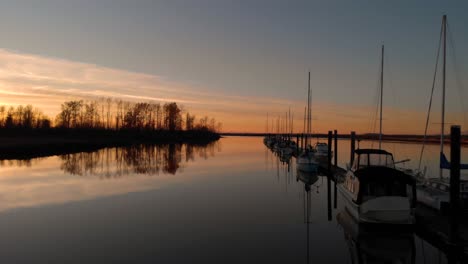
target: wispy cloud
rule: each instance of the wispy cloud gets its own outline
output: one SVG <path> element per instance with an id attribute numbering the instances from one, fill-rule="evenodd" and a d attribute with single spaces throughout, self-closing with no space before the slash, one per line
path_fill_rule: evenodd
<path id="1" fill-rule="evenodd" d="M 270 121 L 284 115 L 289 108 L 295 114 L 295 131 L 302 131 L 304 107 L 304 100 L 291 100 L 278 98 L 262 97 L 251 97 L 222 94 L 204 87 L 195 87 L 179 82 L 168 80 L 164 77 L 109 68 L 96 65 L 16 52 L 0 49 L 0 104 L 12 105 L 25 104 L 32 104 L 42 109 L 52 117 L 56 115 L 60 109 L 60 103 L 69 100 L 79 98 L 85 99 L 107 97 L 118 98 L 131 101 L 143 101 L 176 102 L 182 104 L 193 113 L 199 116 L 207 115 L 213 117 L 222 122 L 225 131 L 264 131 L 266 126 L 266 113 L 270 113 Z M 343 131 L 355 130 L 359 132 L 368 132 L 373 128 L 368 124 L 372 123 L 371 117 L 375 110 L 374 106 L 337 104 L 332 102 L 314 101 L 312 109 L 314 118 L 313 125 L 313 130 L 322 132 L 332 129 L 339 129 Z M 424 113 L 402 109 L 385 108 L 385 122 L 384 127 L 386 133 L 420 133 L 423 128 Z M 458 121 L 458 115 L 451 118 Z"/>

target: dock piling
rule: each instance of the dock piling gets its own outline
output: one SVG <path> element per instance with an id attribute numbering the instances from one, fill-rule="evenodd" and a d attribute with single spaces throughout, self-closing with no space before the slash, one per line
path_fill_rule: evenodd
<path id="1" fill-rule="evenodd" d="M 355 145 L 356 135 L 354 131 L 352 131 L 351 134 L 351 152 L 350 161 L 350 165 L 351 167 L 354 161 L 354 159 Z"/>
<path id="2" fill-rule="evenodd" d="M 335 170 L 338 166 L 338 135 L 337 130 L 334 130 L 334 162 Z M 337 206 L 337 180 L 335 177 L 334 182 L 334 207 L 336 210 Z"/>
<path id="3" fill-rule="evenodd" d="M 338 146 L 337 144 L 338 140 L 338 135 L 337 130 L 334 130 L 334 165 L 337 166 L 338 166 L 338 150 L 337 152 Z"/>
<path id="4" fill-rule="evenodd" d="M 328 131 L 328 152 L 327 161 L 328 159 L 327 166 L 327 186 L 328 206 L 328 220 L 331 221 L 332 219 L 331 196 L 331 178 L 332 174 L 331 169 L 332 163 L 331 165 L 332 153 L 332 145 L 331 147 L 332 141 L 332 131 Z"/>
<path id="5" fill-rule="evenodd" d="M 299 134 L 296 134 L 296 153 L 300 152 L 299 151 Z"/>
<path id="6" fill-rule="evenodd" d="M 460 157 L 461 153 L 460 144 L 461 130 L 460 126 L 453 125 L 451 128 L 451 133 L 450 140 L 451 138 L 450 167 L 450 224 L 450 240 L 452 243 L 456 243 L 458 236 L 458 217 L 460 213 L 460 167 L 461 159 Z"/>

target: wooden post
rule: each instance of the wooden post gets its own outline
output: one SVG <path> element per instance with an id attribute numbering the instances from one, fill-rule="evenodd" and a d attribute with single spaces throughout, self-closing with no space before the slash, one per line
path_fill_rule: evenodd
<path id="1" fill-rule="evenodd" d="M 336 169 L 338 166 L 337 159 L 338 161 L 338 135 L 337 130 L 334 130 L 334 164 Z M 334 178 L 334 207 L 336 210 L 337 206 L 337 180 L 335 176 Z"/>
<path id="2" fill-rule="evenodd" d="M 304 152 L 304 133 L 302 133 L 301 143 L 301 147 Z"/>
<path id="3" fill-rule="evenodd" d="M 450 168 L 450 223 L 450 239 L 452 243 L 456 243 L 458 236 L 458 216 L 460 212 L 460 170 L 461 156 L 460 144 L 461 130 L 460 126 L 453 125 L 451 128 L 451 137 L 450 135 L 451 143 Z"/>
<path id="4" fill-rule="evenodd" d="M 354 161 L 355 144 L 356 136 L 355 132 L 353 130 L 351 133 L 351 150 L 350 163 L 350 167 L 351 167 Z"/>
<path id="5" fill-rule="evenodd" d="M 296 134 L 296 153 L 300 152 L 299 151 L 299 134 Z"/>
<path id="6" fill-rule="evenodd" d="M 328 172 L 327 170 L 328 176 L 331 176 L 332 160 L 332 131 L 328 131 L 328 149 L 327 162 L 327 166 Z"/>
<path id="7" fill-rule="evenodd" d="M 334 165 L 337 166 L 338 166 L 337 162 L 337 158 L 338 154 L 337 155 L 338 149 L 337 151 L 338 147 L 337 143 L 338 137 L 337 130 L 334 130 Z"/>
<path id="8" fill-rule="evenodd" d="M 328 220 L 331 221 L 332 219 L 331 197 L 331 177 L 332 173 L 331 172 L 331 168 L 332 164 L 331 163 L 332 155 L 331 150 L 332 152 L 332 145 L 331 147 L 332 141 L 332 131 L 328 131 L 328 154 L 327 161 L 328 159 L 327 166 L 327 186 L 328 206 Z"/>

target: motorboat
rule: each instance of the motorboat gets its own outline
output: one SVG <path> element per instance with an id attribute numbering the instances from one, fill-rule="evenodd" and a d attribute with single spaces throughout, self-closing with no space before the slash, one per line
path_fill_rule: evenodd
<path id="1" fill-rule="evenodd" d="M 411 175 L 407 174 L 400 170 L 396 169 L 394 164 L 393 155 L 385 150 L 375 149 L 357 149 L 354 154 L 354 162 L 347 172 L 343 183 L 338 184 L 338 188 L 344 199 L 346 209 L 358 222 L 363 223 L 400 224 L 414 224 L 414 214 L 416 203 L 416 181 Z"/>

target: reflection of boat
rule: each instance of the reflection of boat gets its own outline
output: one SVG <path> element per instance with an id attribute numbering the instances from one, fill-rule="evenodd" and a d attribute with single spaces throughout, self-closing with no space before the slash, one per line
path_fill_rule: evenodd
<path id="1" fill-rule="evenodd" d="M 296 181 L 300 181 L 304 183 L 304 222 L 306 225 L 306 232 L 307 242 L 306 247 L 307 251 L 306 256 L 307 254 L 307 263 L 311 262 L 310 261 L 310 229 L 309 225 L 311 224 L 311 186 L 318 181 L 318 173 L 310 173 L 299 171 L 297 171 Z M 318 186 L 317 191 L 318 193 Z"/>
<path id="2" fill-rule="evenodd" d="M 344 210 L 337 215 L 337 221 L 343 229 L 346 241 L 350 252 L 351 262 L 356 264 L 365 263 L 415 263 L 415 251 L 414 236 L 412 232 L 395 232 L 395 230 L 367 230 L 354 219 L 348 212 Z"/>
<path id="3" fill-rule="evenodd" d="M 288 163 L 288 165 L 290 161 L 292 156 L 292 151 L 291 153 L 285 152 L 280 152 L 279 154 L 279 158 L 281 162 Z"/>
<path id="4" fill-rule="evenodd" d="M 350 213 L 354 217 L 360 222 L 371 223 L 402 224 L 413 224 L 414 220 L 414 209 L 416 201 L 415 185 L 415 181 L 413 177 L 395 168 L 392 154 L 383 150 L 373 149 L 359 149 L 355 151 L 356 157 L 352 166 L 347 173 L 344 183 L 337 185 L 344 199 L 346 208 Z"/>
<path id="5" fill-rule="evenodd" d="M 309 185 L 309 186 L 317 182 L 318 178 L 318 174 L 316 173 L 310 173 L 301 171 L 297 171 L 297 175 L 296 180 L 299 181 L 299 180 L 305 184 L 305 185 Z"/>

